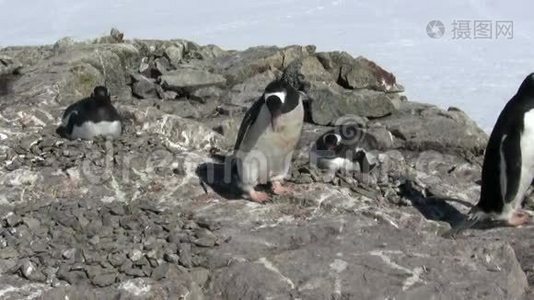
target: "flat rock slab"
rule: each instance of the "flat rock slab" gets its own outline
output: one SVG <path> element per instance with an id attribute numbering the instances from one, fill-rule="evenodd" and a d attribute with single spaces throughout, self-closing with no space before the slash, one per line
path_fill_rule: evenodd
<path id="1" fill-rule="evenodd" d="M 169 90 L 181 91 L 187 88 L 198 88 L 207 86 L 218 85 L 225 85 L 226 79 L 222 75 L 214 74 L 203 70 L 187 69 L 180 69 L 178 70 L 169 72 L 161 77 L 162 85 L 164 89 Z"/>
<path id="2" fill-rule="evenodd" d="M 215 270 L 211 285 L 211 297 L 221 299 L 287 299 L 291 298 L 310 299 L 430 299 L 436 298 L 459 299 L 518 299 L 523 296 L 528 286 L 526 277 L 515 257 L 512 247 L 506 242 L 487 243 L 475 240 L 451 240 L 397 229 L 385 224 L 362 228 L 355 217 L 343 216 L 336 219 L 322 219 L 298 226 L 289 224 L 260 228 L 250 231 L 224 245 L 218 252 L 228 256 L 230 264 Z M 252 252 L 244 249 L 257 248 L 263 244 L 263 250 Z M 214 255 L 214 261 L 221 258 Z"/>

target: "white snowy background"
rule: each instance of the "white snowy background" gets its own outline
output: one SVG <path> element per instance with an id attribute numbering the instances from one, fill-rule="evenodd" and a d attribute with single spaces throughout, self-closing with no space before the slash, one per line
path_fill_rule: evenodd
<path id="1" fill-rule="evenodd" d="M 228 49 L 242 49 L 257 45 L 315 44 L 320 51 L 343 50 L 355 55 L 364 55 L 394 73 L 403 85 L 410 100 L 433 103 L 445 108 L 455 106 L 464 110 L 478 122 L 482 128 L 489 132 L 503 106 L 516 91 L 523 78 L 534 69 L 534 61 L 532 57 L 534 24 L 534 2 L 527 0 L 504 1 L 498 0 L 456 0 L 450 1 L 404 0 L 376 0 L 360 1 L 338 0 L 216 0 L 175 1 L 107 0 L 78 1 L 58 0 L 0 0 L 0 46 L 50 44 L 65 36 L 81 39 L 86 39 L 109 33 L 110 27 L 116 27 L 125 33 L 127 38 L 156 38 L 160 39 L 183 38 L 202 44 L 213 43 Z M 485 20 L 496 21 L 513 21 L 513 39 L 496 39 L 482 40 L 453 40 L 452 25 L 453 20 Z M 426 35 L 426 26 L 430 20 L 442 20 L 447 31 L 441 39 L 432 39 Z"/>

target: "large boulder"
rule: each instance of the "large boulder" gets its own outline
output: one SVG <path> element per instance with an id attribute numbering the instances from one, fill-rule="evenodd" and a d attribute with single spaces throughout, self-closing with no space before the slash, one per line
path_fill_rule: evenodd
<path id="1" fill-rule="evenodd" d="M 371 61 L 361 56 L 356 58 L 345 52 L 328 52 L 317 54 L 318 59 L 323 65 L 333 76 L 339 84 L 348 89 L 370 89 L 385 92 L 401 92 L 405 89 L 398 84 L 394 75 Z"/>
<path id="2" fill-rule="evenodd" d="M 288 66 L 293 60 L 313 54 L 315 50 L 315 46 L 291 46 L 280 49 L 276 47 L 253 47 L 241 52 L 234 52 L 218 57 L 213 60 L 213 66 L 226 77 L 230 85 L 234 85 L 242 82 L 248 78 L 252 77 L 257 74 L 276 69 L 280 70 Z"/>
<path id="3" fill-rule="evenodd" d="M 247 79 L 241 83 L 234 85 L 223 98 L 224 103 L 229 103 L 240 106 L 245 107 L 250 107 L 253 102 L 258 99 L 263 93 L 265 88 L 269 83 L 277 78 L 277 73 L 270 70 L 257 74 Z"/>
<path id="4" fill-rule="evenodd" d="M 317 84 L 312 84 L 307 94 L 311 100 L 310 105 L 310 112 L 313 122 L 320 125 L 334 125 L 340 118 L 344 118 L 351 115 L 374 118 L 383 117 L 396 111 L 396 109 L 391 100 L 394 96 L 382 92 L 364 89 L 360 90 L 346 90 L 336 85 Z"/>
<path id="5" fill-rule="evenodd" d="M 180 92 L 185 90 L 189 90 L 208 86 L 220 86 L 226 84 L 226 79 L 221 75 L 212 73 L 204 70 L 190 69 L 181 69 L 169 72 L 160 78 L 161 82 L 163 88 L 167 90 L 172 90 Z"/>
<path id="6" fill-rule="evenodd" d="M 135 74 L 132 76 L 133 82 L 132 87 L 132 91 L 133 95 L 137 97 L 142 99 L 153 98 L 158 98 L 157 87 L 154 80 L 146 77 L 140 74 Z"/>
<path id="7" fill-rule="evenodd" d="M 435 150 L 444 153 L 455 153 L 470 154 L 476 156 L 482 155 L 487 143 L 488 137 L 486 133 L 472 120 L 462 111 L 456 108 L 450 108 L 446 111 L 435 106 L 411 102 L 403 102 L 398 111 L 389 116 L 372 121 L 386 126 L 389 131 L 402 143 L 405 149 L 416 151 Z"/>
<path id="8" fill-rule="evenodd" d="M 128 71 L 136 65 L 139 58 L 137 49 L 129 44 L 104 44 L 100 45 L 86 44 L 80 44 L 75 46 L 70 50 L 38 62 L 30 66 L 25 67 L 25 72 L 13 86 L 13 92 L 19 97 L 26 98 L 40 106 L 51 102 L 55 102 L 66 105 L 89 95 L 96 85 L 106 85 L 112 94 L 119 97 L 128 97 L 132 94 L 127 84 L 130 75 Z"/>

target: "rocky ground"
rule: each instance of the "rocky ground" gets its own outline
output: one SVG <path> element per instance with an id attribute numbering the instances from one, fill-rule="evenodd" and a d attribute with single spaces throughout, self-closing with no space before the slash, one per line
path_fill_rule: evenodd
<path id="1" fill-rule="evenodd" d="M 343 52 L 317 52 L 314 46 L 256 47 L 241 51 L 227 51 L 213 45 L 201 46 L 189 41 L 123 40 L 123 35 L 114 29 L 110 35 L 87 43 L 64 39 L 51 46 L 0 48 L 0 299 L 338 299 L 529 299 L 529 284 L 534 283 L 531 228 L 497 228 L 470 230 L 455 240 L 441 237 L 478 200 L 481 163 L 487 136 L 464 112 L 456 108 L 443 109 L 406 99 L 394 75 L 364 57 L 354 58 Z M 305 127 L 288 183 L 296 193 L 261 205 L 240 199 L 224 176 L 224 165 L 212 158 L 214 149 L 225 155 L 231 148 L 244 111 L 260 96 L 266 84 L 290 68 L 294 84 L 308 95 Z M 381 145 L 378 155 L 380 165 L 372 174 L 325 174 L 310 166 L 308 152 L 313 141 L 332 126 L 350 121 L 360 123 Z M 126 125 L 123 136 L 118 140 L 66 141 L 55 133 L 63 108 L 89 95 L 95 85 L 107 85 Z"/>

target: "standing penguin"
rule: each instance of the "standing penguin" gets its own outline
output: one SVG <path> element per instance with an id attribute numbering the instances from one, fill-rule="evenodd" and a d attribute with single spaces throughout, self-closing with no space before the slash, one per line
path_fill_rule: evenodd
<path id="1" fill-rule="evenodd" d="M 304 112 L 301 93 L 285 81 L 276 79 L 267 86 L 261 98 L 257 100 L 247 112 L 241 124 L 234 149 L 234 156 L 237 166 L 238 187 L 257 203 L 267 201 L 270 197 L 265 193 L 254 190 L 256 185 L 270 182 L 272 186 L 272 192 L 276 194 L 284 194 L 290 191 L 282 186 L 282 182 L 288 173 L 293 152 L 299 140 L 303 126 Z"/>
<path id="2" fill-rule="evenodd" d="M 61 125 L 58 129 L 59 133 L 70 139 L 91 139 L 97 136 L 107 136 L 115 138 L 120 137 L 122 130 L 121 117 L 115 108 L 111 103 L 110 94 L 106 87 L 101 86 L 97 86 L 90 97 L 79 101 L 69 106 L 64 112 Z"/>
<path id="3" fill-rule="evenodd" d="M 505 222 L 511 226 L 518 226 L 528 223 L 531 218 L 530 214 L 521 208 L 525 194 L 534 179 L 534 72 L 526 77 L 513 98 L 508 102 L 499 116 L 490 137 L 485 153 L 482 171 L 481 193 L 479 202 L 469 213 L 468 218 L 461 224 L 451 230 L 450 234 L 454 235 L 464 229 L 471 227 L 481 220 L 491 218 Z"/>
<path id="4" fill-rule="evenodd" d="M 310 161 L 322 169 L 326 169 L 334 172 L 340 170 L 367 173 L 373 169 L 377 163 L 377 159 L 370 151 L 379 149 L 378 141 L 373 136 L 369 134 L 362 128 L 355 124 L 350 124 L 346 125 L 341 125 L 325 133 L 319 137 L 313 146 L 310 153 Z"/>

